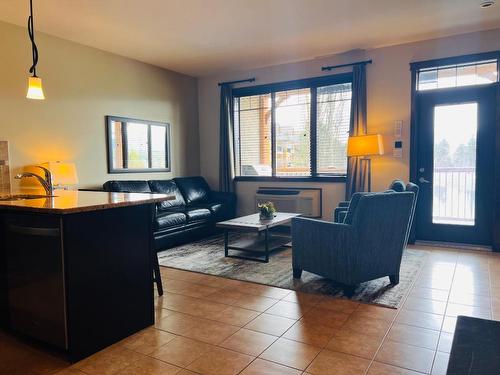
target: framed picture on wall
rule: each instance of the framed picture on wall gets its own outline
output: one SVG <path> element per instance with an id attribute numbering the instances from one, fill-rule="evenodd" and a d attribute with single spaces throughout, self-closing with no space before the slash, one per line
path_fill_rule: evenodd
<path id="1" fill-rule="evenodd" d="M 150 121 L 114 116 L 106 116 L 107 149 L 108 161 L 108 173 L 134 173 L 157 172 L 171 172 L 170 147 L 170 124 L 165 122 Z"/>

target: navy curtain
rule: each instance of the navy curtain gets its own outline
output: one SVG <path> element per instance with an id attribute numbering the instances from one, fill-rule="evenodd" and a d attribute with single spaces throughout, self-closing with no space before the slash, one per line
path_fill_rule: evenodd
<path id="1" fill-rule="evenodd" d="M 219 190 L 225 192 L 234 192 L 234 181 L 235 171 L 233 146 L 234 104 L 231 85 L 227 84 L 220 85 L 220 125 L 219 160 Z"/>
<path id="2" fill-rule="evenodd" d="M 351 118 L 349 136 L 367 135 L 367 103 L 366 80 L 366 64 L 360 64 L 353 67 L 352 101 L 351 108 Z M 360 157 L 349 157 L 348 160 L 346 186 L 346 200 L 350 200 L 353 193 L 360 191 L 367 191 L 367 163 L 361 163 Z"/>

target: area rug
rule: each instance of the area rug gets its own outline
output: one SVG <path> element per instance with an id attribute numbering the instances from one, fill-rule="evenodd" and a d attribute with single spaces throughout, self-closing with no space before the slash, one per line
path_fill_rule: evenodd
<path id="1" fill-rule="evenodd" d="M 304 271 L 300 280 L 294 279 L 292 275 L 292 248 L 284 248 L 271 254 L 269 263 L 263 263 L 247 260 L 224 257 L 224 242 L 222 234 L 195 242 L 163 251 L 158 253 L 159 263 L 163 266 L 257 283 L 309 293 L 323 294 L 340 298 L 347 298 L 343 293 L 342 287 L 328 279 Z M 397 308 L 408 293 L 424 262 L 427 252 L 423 250 L 411 249 L 406 249 L 402 259 L 399 285 L 391 286 L 388 276 L 360 284 L 349 299 L 362 302 L 376 304 L 393 308 Z"/>

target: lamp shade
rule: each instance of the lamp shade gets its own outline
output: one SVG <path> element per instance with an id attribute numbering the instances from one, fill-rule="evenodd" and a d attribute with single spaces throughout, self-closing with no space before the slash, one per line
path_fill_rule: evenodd
<path id="1" fill-rule="evenodd" d="M 55 186 L 61 186 L 76 185 L 78 182 L 78 178 L 75 164 L 68 162 L 61 162 L 58 161 L 54 162 L 46 162 L 41 165 L 50 170 L 52 174 L 52 181 Z"/>
<path id="2" fill-rule="evenodd" d="M 29 77 L 28 87 L 28 91 L 26 97 L 29 99 L 41 100 L 45 99 L 45 98 L 42 87 L 42 82 L 41 78 L 32 76 L 33 77 Z"/>
<path id="3" fill-rule="evenodd" d="M 357 136 L 349 137 L 348 142 L 347 153 L 349 157 L 361 156 L 378 155 L 383 155 L 384 151 L 383 146 L 382 136 L 379 134 L 373 134 L 371 135 Z"/>

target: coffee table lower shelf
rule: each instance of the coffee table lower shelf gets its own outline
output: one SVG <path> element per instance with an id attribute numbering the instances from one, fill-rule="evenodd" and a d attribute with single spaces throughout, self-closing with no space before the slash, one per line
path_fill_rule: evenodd
<path id="1" fill-rule="evenodd" d="M 218 222 L 216 226 L 224 230 L 225 242 L 225 257 L 230 257 L 265 262 L 269 262 L 269 253 L 276 249 L 285 246 L 290 246 L 291 236 L 270 235 L 270 229 L 282 225 L 289 224 L 292 219 L 301 215 L 296 213 L 276 212 L 274 218 L 267 220 L 261 220 L 259 214 L 252 214 L 220 222 Z M 251 232 L 255 233 L 255 238 L 237 240 L 233 243 L 229 244 L 229 231 L 246 232 Z M 229 250 L 234 250 L 245 253 L 252 254 L 253 256 L 230 255 Z"/>
<path id="2" fill-rule="evenodd" d="M 273 235 L 271 236 L 267 230 L 257 233 L 254 238 L 247 238 L 238 240 L 230 244 L 229 241 L 229 230 L 225 229 L 224 233 L 225 253 L 225 257 L 228 257 L 242 259 L 257 261 L 267 263 L 269 262 L 269 254 L 276 249 L 286 246 L 290 243 L 290 236 Z M 228 254 L 230 250 L 234 250 L 250 254 L 254 254 L 254 256 L 232 255 Z"/>

